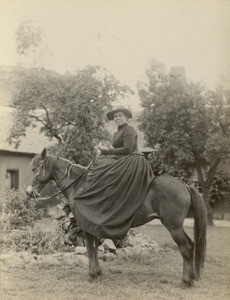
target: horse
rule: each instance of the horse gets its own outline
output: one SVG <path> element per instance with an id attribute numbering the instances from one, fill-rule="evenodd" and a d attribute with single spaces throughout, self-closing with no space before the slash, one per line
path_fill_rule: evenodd
<path id="1" fill-rule="evenodd" d="M 202 197 L 194 187 L 185 184 L 183 181 L 172 177 L 162 176 L 158 176 L 153 179 L 150 187 L 149 196 L 145 198 L 139 209 L 143 212 L 144 210 L 148 216 L 148 221 L 155 219 L 160 219 L 162 223 L 167 229 L 178 246 L 183 259 L 183 272 L 181 284 L 185 287 L 190 287 L 194 285 L 194 280 L 199 280 L 204 266 L 206 250 L 206 240 L 207 218 L 206 208 Z M 40 197 L 40 192 L 49 181 L 53 180 L 61 192 L 69 202 L 71 210 L 74 215 L 77 207 L 74 203 L 77 192 L 85 183 L 89 169 L 80 165 L 72 164 L 69 160 L 59 157 L 47 154 L 45 149 L 39 154 L 35 155 L 31 162 L 32 172 L 32 180 L 26 191 L 28 198 L 33 198 Z M 89 261 L 89 272 L 90 278 L 95 278 L 102 274 L 97 255 L 98 249 L 98 238 L 83 229 L 84 233 Z M 184 221 L 188 214 L 189 209 L 193 209 L 194 225 L 194 242 L 185 232 L 183 226 Z"/>

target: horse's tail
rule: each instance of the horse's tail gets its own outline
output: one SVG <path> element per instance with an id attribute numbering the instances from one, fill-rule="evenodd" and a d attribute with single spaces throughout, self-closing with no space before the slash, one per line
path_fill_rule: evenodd
<path id="1" fill-rule="evenodd" d="M 201 270 L 203 269 L 204 265 L 205 258 L 206 252 L 206 238 L 207 220 L 207 216 L 206 207 L 203 198 L 198 192 L 197 190 L 190 186 L 187 186 L 189 190 L 191 196 L 192 206 L 194 214 L 194 259 L 195 275 L 198 280 L 200 278 Z"/>

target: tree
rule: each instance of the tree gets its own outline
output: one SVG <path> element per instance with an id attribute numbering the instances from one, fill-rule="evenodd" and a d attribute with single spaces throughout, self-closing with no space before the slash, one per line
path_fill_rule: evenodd
<path id="1" fill-rule="evenodd" d="M 109 135 L 105 127 L 105 111 L 110 108 L 112 102 L 130 92 L 129 88 L 120 84 L 112 75 L 108 74 L 98 66 L 89 66 L 84 69 L 79 71 L 75 74 L 67 74 L 63 75 L 43 69 L 20 69 L 16 75 L 17 79 L 16 89 L 13 98 L 13 104 L 17 109 L 14 125 L 9 140 L 19 146 L 21 136 L 25 135 L 28 126 L 40 126 L 40 131 L 50 139 L 56 139 L 58 145 L 51 150 L 62 157 L 73 158 L 79 162 L 84 164 L 89 162 L 92 158 L 94 149 L 98 142 L 108 140 Z"/>
<path id="2" fill-rule="evenodd" d="M 169 78 L 159 82 L 154 72 L 159 72 L 154 62 L 147 71 L 148 81 L 148 85 L 138 84 L 138 89 L 143 109 L 143 112 L 140 118 L 141 124 L 141 128 L 144 132 L 148 146 L 154 148 L 154 150 L 151 160 L 154 170 L 159 174 L 165 173 L 179 177 L 188 182 L 191 178 L 193 170 L 197 170 L 199 184 L 202 189 L 204 199 L 208 209 L 209 220 L 212 224 L 212 216 L 209 193 L 218 164 L 225 159 L 229 159 L 230 153 L 230 107 L 226 103 L 226 92 L 219 90 L 214 92 L 209 90 L 203 85 L 199 83 L 188 83 L 177 76 L 172 81 L 164 72 L 163 78 Z M 163 67 L 159 70 L 162 74 Z"/>
<path id="3" fill-rule="evenodd" d="M 47 56 L 51 55 L 51 51 L 49 51 L 48 46 L 46 40 L 46 36 L 42 29 L 37 25 L 35 25 L 30 19 L 25 21 L 21 22 L 16 32 L 16 42 L 17 46 L 16 51 L 20 56 L 23 60 L 23 65 L 31 66 L 35 67 L 42 66 Z"/>

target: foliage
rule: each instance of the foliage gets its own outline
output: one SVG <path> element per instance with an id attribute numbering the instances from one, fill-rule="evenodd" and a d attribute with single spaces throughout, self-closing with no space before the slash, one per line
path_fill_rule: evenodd
<path id="1" fill-rule="evenodd" d="M 37 26 L 33 25 L 31 21 L 23 21 L 19 26 L 16 32 L 17 52 L 20 55 L 28 53 L 29 50 L 37 48 L 42 41 L 42 37 L 43 35 L 41 29 Z"/>
<path id="2" fill-rule="evenodd" d="M 29 228 L 26 230 L 20 230 L 12 231 L 7 237 L 2 246 L 5 250 L 9 250 L 17 252 L 24 251 L 28 251 L 35 254 L 50 254 L 58 252 L 67 252 L 74 251 L 74 247 L 68 243 L 66 243 L 66 238 L 63 232 L 59 226 L 55 232 L 46 232 L 41 230 L 37 228 Z"/>
<path id="3" fill-rule="evenodd" d="M 19 251 L 30 251 L 31 253 L 42 254 L 57 252 L 74 251 L 74 244 L 69 240 L 69 238 L 63 230 L 61 223 L 58 224 L 54 232 L 44 232 L 35 226 L 36 222 L 44 217 L 44 209 L 37 209 L 35 201 L 28 201 L 23 191 L 15 191 L 11 190 L 1 195 L 1 229 L 7 234 L 7 238 L 3 241 L 1 241 L 1 246 L 4 250 Z"/>
<path id="4" fill-rule="evenodd" d="M 20 142 L 20 137 L 26 134 L 26 130 L 28 126 L 39 126 L 41 132 L 49 138 L 57 141 L 57 146 L 52 149 L 53 153 L 72 159 L 86 165 L 92 158 L 92 154 L 99 141 L 108 141 L 109 135 L 105 127 L 105 111 L 110 108 L 113 101 L 120 97 L 124 97 L 131 90 L 126 86 L 121 85 L 111 74 L 107 74 L 106 71 L 97 66 L 89 66 L 84 69 L 79 71 L 75 74 L 67 74 L 63 75 L 43 69 L 37 69 L 21 70 L 16 73 L 17 82 L 13 101 L 14 105 L 17 109 L 17 113 L 15 117 L 15 123 L 10 136 L 9 141 L 18 146 Z"/>
<path id="5" fill-rule="evenodd" d="M 229 160 L 230 154 L 230 101 L 229 92 L 220 88 L 215 91 L 210 91 L 201 83 L 187 83 L 185 78 L 178 76 L 171 77 L 166 74 L 162 65 L 158 63 L 153 62 L 147 72 L 148 80 L 148 84 L 138 83 L 138 89 L 144 113 L 140 116 L 141 128 L 144 132 L 148 146 L 154 149 L 150 160 L 157 173 L 166 173 L 177 176 L 188 181 L 194 169 L 197 170 L 198 178 L 201 187 L 203 188 L 204 196 L 208 197 L 215 172 L 220 161 Z"/>
<path id="6" fill-rule="evenodd" d="M 230 197 L 230 176 L 225 175 L 223 174 L 217 173 L 214 177 L 212 185 L 210 191 L 210 200 L 212 205 L 214 205 L 219 202 L 222 201 L 228 201 L 228 200 Z"/>
<path id="7" fill-rule="evenodd" d="M 83 230 L 80 227 L 72 212 L 71 211 L 70 207 L 67 201 L 63 200 L 62 199 L 62 203 L 60 203 L 57 207 L 58 217 L 57 217 L 59 224 L 64 236 L 65 236 L 65 243 L 66 243 L 73 246 L 85 246 Z"/>
<path id="8" fill-rule="evenodd" d="M 20 23 L 18 28 L 16 32 L 16 46 L 17 44 L 16 52 L 20 55 L 23 65 L 27 65 L 31 67 L 31 65 L 35 66 L 39 66 L 44 65 L 47 55 L 50 56 L 51 52 L 48 50 L 48 46 L 46 42 L 46 37 L 44 33 L 40 27 L 30 20 L 27 20 Z"/>
<path id="9" fill-rule="evenodd" d="M 210 163 L 213 159 L 213 157 L 220 157 L 223 162 L 228 162 L 230 155 L 230 94 L 230 90 L 224 90 L 223 87 L 219 86 L 216 91 L 207 91 L 205 96 L 206 106 L 210 114 L 211 119 L 211 123 L 209 125 L 209 138 L 207 142 L 205 155 L 207 155 Z"/>
<path id="10" fill-rule="evenodd" d="M 38 210 L 36 207 L 36 203 L 32 201 L 28 201 L 24 192 L 20 190 L 17 191 L 11 190 L 6 192 L 1 195 L 1 209 L 0 207 L 1 215 L 1 230 L 5 230 L 24 229 L 29 227 L 33 227 L 35 222 L 43 216 L 44 212 L 42 209 Z"/>

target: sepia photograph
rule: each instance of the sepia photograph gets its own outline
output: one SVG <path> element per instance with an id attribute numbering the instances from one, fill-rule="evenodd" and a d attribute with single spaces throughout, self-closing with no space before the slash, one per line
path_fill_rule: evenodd
<path id="1" fill-rule="evenodd" d="M 32 0 L 0 0 L 0 256 L 0 293 L 3 300 L 183 300 L 230 300 L 230 59 L 230 0 L 224 0 Z"/>

